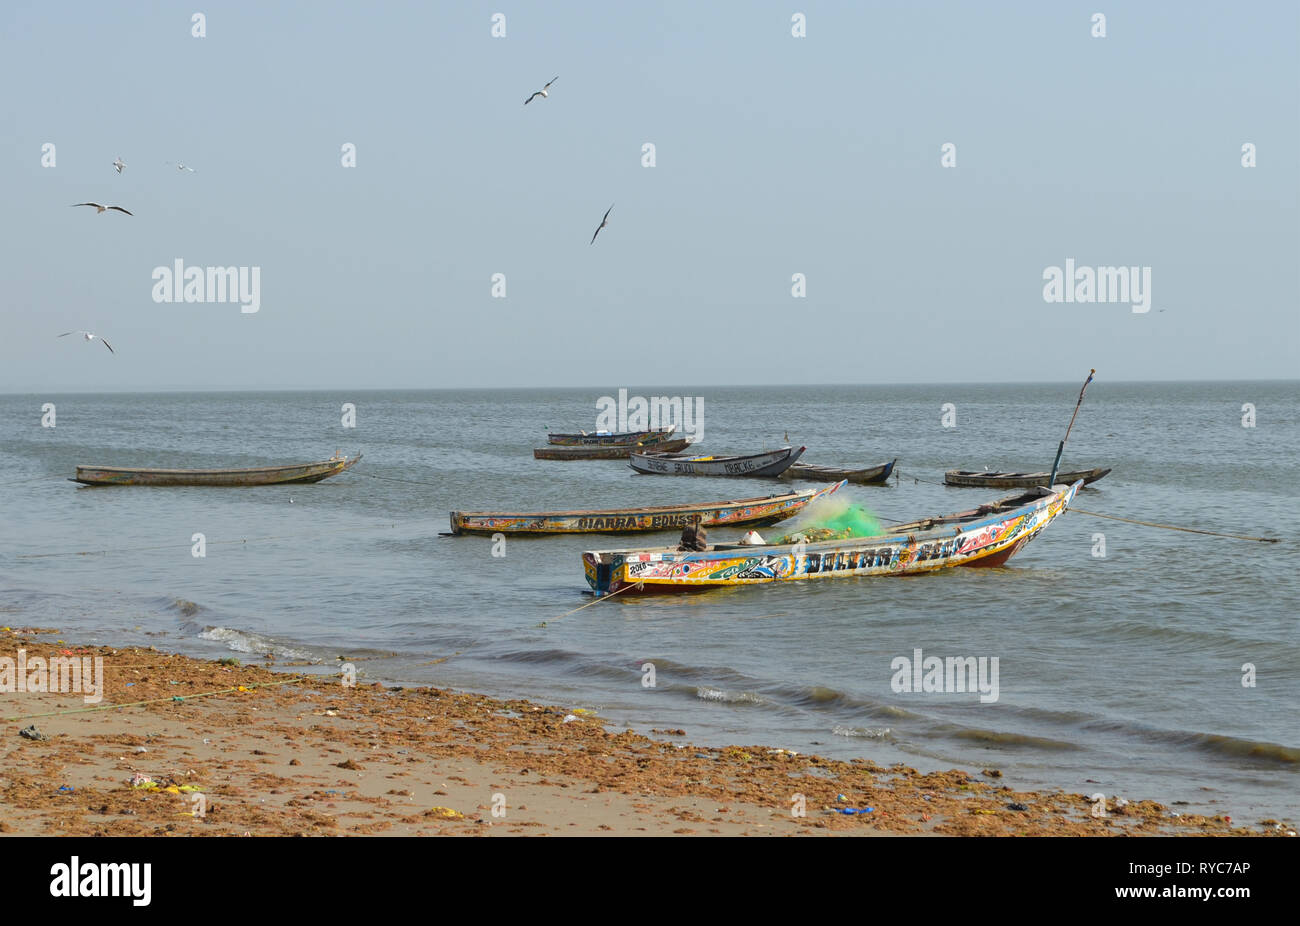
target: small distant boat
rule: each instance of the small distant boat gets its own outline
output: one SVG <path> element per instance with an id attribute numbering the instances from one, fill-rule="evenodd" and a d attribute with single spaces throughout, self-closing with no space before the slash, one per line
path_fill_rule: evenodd
<path id="1" fill-rule="evenodd" d="M 582 510 L 529 513 L 477 512 L 450 512 L 451 533 L 455 535 L 505 533 L 528 534 L 611 533 L 678 530 L 691 524 L 697 516 L 704 527 L 774 524 L 794 516 L 815 500 L 829 495 L 843 486 L 841 482 L 826 488 L 719 502 L 607 510 Z"/>
<path id="2" fill-rule="evenodd" d="M 889 463 L 874 467 L 859 469 L 851 469 L 802 463 L 796 463 L 790 466 L 781 477 L 784 479 L 800 479 L 812 481 L 832 481 L 845 480 L 858 484 L 878 484 L 886 482 L 892 474 L 897 458 Z"/>
<path id="3" fill-rule="evenodd" d="M 702 551 L 683 551 L 672 548 L 583 552 L 585 579 L 599 596 L 619 592 L 666 592 L 813 579 L 911 575 L 957 566 L 1001 566 L 1067 508 L 1083 482 L 1079 481 L 1067 486 L 1030 490 L 955 515 L 927 519 L 889 528 L 886 534 L 804 543 L 772 545 L 718 544 Z"/>
<path id="4" fill-rule="evenodd" d="M 263 467 L 216 469 L 168 469 L 95 466 L 76 466 L 76 477 L 69 480 L 91 486 L 126 485 L 171 486 L 216 486 L 239 487 L 307 483 L 314 483 L 346 471 L 363 457 L 359 453 L 351 458 L 338 456 L 320 462 Z"/>
<path id="5" fill-rule="evenodd" d="M 645 474 L 716 476 L 779 476 L 793 464 L 806 449 L 787 447 L 755 454 L 726 456 L 710 456 L 663 452 L 633 452 L 629 458 L 629 465 L 638 472 Z"/>
<path id="6" fill-rule="evenodd" d="M 634 446 L 644 443 L 651 443 L 667 439 L 675 430 L 675 425 L 665 428 L 649 430 L 622 432 L 599 431 L 592 433 L 585 432 L 573 433 L 548 433 L 548 444 L 563 446 Z"/>
<path id="7" fill-rule="evenodd" d="M 533 454 L 535 459 L 548 460 L 588 460 L 625 459 L 636 450 L 651 448 L 655 450 L 670 452 L 684 450 L 690 443 L 690 438 L 673 438 L 666 436 L 638 444 L 609 446 L 567 446 L 557 445 L 534 449 Z"/>
<path id="8" fill-rule="evenodd" d="M 996 488 L 1013 488 L 1046 487 L 1050 478 L 1050 472 L 1017 472 L 952 470 L 945 473 L 945 483 L 950 486 Z M 1086 485 L 1099 480 L 1111 471 L 1111 468 L 1096 468 L 1088 470 L 1056 473 L 1057 484 L 1066 484 L 1081 480 Z"/>

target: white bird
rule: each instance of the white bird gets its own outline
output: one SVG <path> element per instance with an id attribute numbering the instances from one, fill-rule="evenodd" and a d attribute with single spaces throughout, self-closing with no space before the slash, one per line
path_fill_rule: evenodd
<path id="1" fill-rule="evenodd" d="M 196 172 L 196 169 L 187 166 L 182 163 L 176 162 L 164 162 L 169 165 L 174 164 L 178 170 L 183 171 Z"/>
<path id="2" fill-rule="evenodd" d="M 600 230 L 607 226 L 607 222 L 608 216 L 612 210 L 613 204 L 611 206 L 602 219 L 602 221 L 595 231 L 591 240 L 590 244 L 593 244 Z"/>
<path id="3" fill-rule="evenodd" d="M 62 337 L 74 334 L 82 334 L 85 340 L 90 341 L 97 339 L 104 343 L 105 347 L 109 349 L 111 353 L 115 353 L 110 344 L 102 337 L 88 331 L 80 330 L 63 333 L 57 337 Z"/>
<path id="4" fill-rule="evenodd" d="M 525 100 L 525 105 L 526 105 L 539 96 L 546 98 L 549 96 L 548 91 L 550 86 L 558 79 L 558 75 L 546 84 L 542 90 L 534 92 L 530 97 Z"/>
<path id="5" fill-rule="evenodd" d="M 92 202 L 86 202 L 78 204 L 72 204 L 72 207 L 83 206 L 91 206 L 97 208 L 97 214 L 103 213 L 107 210 L 114 210 L 122 212 L 128 215 L 134 214 L 119 206 L 106 206 Z"/>
<path id="6" fill-rule="evenodd" d="M 119 155 L 113 163 L 115 170 L 120 174 L 127 165 L 121 160 Z"/>

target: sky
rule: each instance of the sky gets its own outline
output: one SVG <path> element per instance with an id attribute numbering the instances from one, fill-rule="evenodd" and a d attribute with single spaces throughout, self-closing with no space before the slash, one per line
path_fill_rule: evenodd
<path id="1" fill-rule="evenodd" d="M 1296 379 L 1300 372 L 1300 3 L 784 2 L 552 3 L 6 2 L 0 6 L 0 158 L 5 166 L 0 247 L 0 391 L 600 386 L 1075 381 L 1091 367 L 1108 380 Z M 1131 301 L 1047 302 L 1045 271 L 1073 266 L 1150 268 L 1149 311 L 1134 313 Z M 260 303 L 157 301 L 156 268 L 244 267 L 260 281 Z M 103 335 L 115 350 L 58 334 L 77 328 Z M 69 205 L 87 201 L 126 207 L 132 216 Z M 558 75 L 547 99 L 523 100 Z M 610 204 L 609 225 L 589 242 Z"/>

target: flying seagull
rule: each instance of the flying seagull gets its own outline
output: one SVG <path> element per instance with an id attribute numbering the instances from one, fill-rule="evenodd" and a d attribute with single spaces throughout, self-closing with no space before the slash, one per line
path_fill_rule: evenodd
<path id="1" fill-rule="evenodd" d="M 596 237 L 601 229 L 607 226 L 608 216 L 612 210 L 613 204 L 611 206 L 606 212 L 600 224 L 595 231 L 591 240 L 590 244 L 594 244 Z"/>
<path id="2" fill-rule="evenodd" d="M 164 162 L 169 165 L 174 164 L 179 171 L 183 171 L 196 172 L 196 169 L 187 166 L 182 163 L 176 162 Z"/>
<path id="3" fill-rule="evenodd" d="M 97 208 L 97 214 L 105 212 L 107 210 L 114 210 L 122 212 L 128 215 L 134 214 L 118 206 L 106 206 L 96 203 L 88 202 L 77 204 L 72 204 L 72 207 L 83 206 L 91 206 Z"/>
<path id="4" fill-rule="evenodd" d="M 558 75 L 549 82 L 547 82 L 542 90 L 534 92 L 530 97 L 525 100 L 525 105 L 526 105 L 539 96 L 546 98 L 549 96 L 548 91 L 549 87 L 558 79 Z"/>
<path id="5" fill-rule="evenodd" d="M 115 170 L 120 174 L 127 165 L 121 160 L 119 155 L 113 163 Z"/>
<path id="6" fill-rule="evenodd" d="M 111 353 L 115 353 L 107 341 L 102 337 L 88 331 L 79 330 L 63 333 L 57 337 L 62 337 L 74 334 L 79 334 L 83 335 L 85 340 L 90 341 L 98 339 L 104 343 L 105 347 L 109 349 Z"/>

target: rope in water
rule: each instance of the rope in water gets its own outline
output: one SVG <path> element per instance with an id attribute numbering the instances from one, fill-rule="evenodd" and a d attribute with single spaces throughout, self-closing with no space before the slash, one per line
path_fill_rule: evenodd
<path id="1" fill-rule="evenodd" d="M 260 688 L 292 684 L 313 678 L 316 676 L 300 676 L 282 681 L 234 687 L 182 696 L 174 696 L 131 702 L 110 704 L 80 709 L 71 709 L 5 718 L 3 722 L 15 722 L 46 717 L 74 714 L 168 702 L 183 702 L 198 698 L 239 691 L 240 687 L 248 691 Z"/>
<path id="2" fill-rule="evenodd" d="M 1097 513 L 1071 506 L 1068 510 L 1073 512 L 1145 526 L 1171 530 L 1231 538 L 1257 542 L 1276 543 L 1281 542 L 1281 538 L 1275 538 L 1244 535 L 1178 526 Z M 944 487 L 944 483 L 938 483 L 894 470 L 916 482 L 920 482 Z"/>
<path id="3" fill-rule="evenodd" d="M 350 470 L 345 473 L 339 475 L 348 475 L 348 474 L 407 484 L 418 485 L 434 488 L 446 488 L 436 484 L 388 476 L 384 476 L 373 473 L 365 472 L 358 472 L 354 470 Z"/>
<path id="4" fill-rule="evenodd" d="M 1282 538 L 1277 538 L 1243 535 L 1192 528 L 1126 518 L 1093 512 L 1070 506 L 1069 511 L 1092 516 L 1163 529 L 1225 537 L 1234 539 L 1270 543 L 1280 543 Z"/>
<path id="5" fill-rule="evenodd" d="M 543 621 L 535 626 L 544 627 L 551 622 L 555 621 L 588 607 L 606 600 L 638 586 L 634 583 L 625 586 L 617 591 L 598 597 L 594 600 L 562 614 L 550 621 Z"/>
<path id="6" fill-rule="evenodd" d="M 939 482 L 934 482 L 930 480 L 923 479 L 910 473 L 905 473 L 896 468 L 894 472 L 897 476 L 909 478 L 915 483 L 923 483 L 942 487 L 946 484 Z"/>

